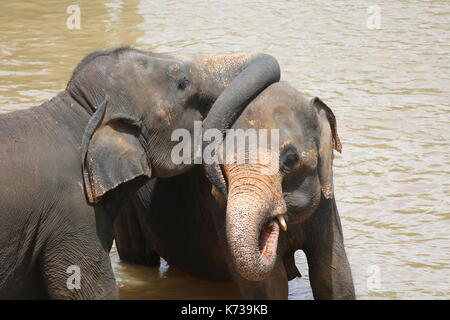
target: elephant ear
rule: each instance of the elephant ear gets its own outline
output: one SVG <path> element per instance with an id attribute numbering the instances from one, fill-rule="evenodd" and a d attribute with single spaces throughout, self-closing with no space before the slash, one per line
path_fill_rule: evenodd
<path id="1" fill-rule="evenodd" d="M 333 173 L 332 169 L 333 155 L 333 148 L 341 154 L 342 146 L 337 131 L 336 119 L 331 109 L 317 97 L 316 97 L 311 100 L 311 105 L 316 109 L 318 116 L 320 128 L 319 157 L 318 169 L 319 171 L 319 178 L 321 186 L 321 191 L 326 199 L 332 199 L 334 194 L 333 185 Z"/>
<path id="2" fill-rule="evenodd" d="M 151 167 L 148 162 L 145 151 L 140 141 L 141 127 L 140 121 L 131 117 L 121 113 L 115 114 L 111 114 L 107 107 L 107 97 L 104 102 L 99 106 L 94 114 L 89 121 L 84 133 L 82 143 L 82 166 L 84 183 L 88 199 L 90 203 L 97 203 L 105 193 L 115 188 L 121 184 L 143 175 L 151 177 Z"/>

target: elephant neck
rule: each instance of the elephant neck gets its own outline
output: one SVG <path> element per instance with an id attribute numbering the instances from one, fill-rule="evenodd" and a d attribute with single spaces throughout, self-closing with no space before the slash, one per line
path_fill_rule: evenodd
<path id="1" fill-rule="evenodd" d="M 59 94 L 65 97 L 69 100 L 71 100 L 70 106 L 76 109 L 78 109 L 82 110 L 88 114 L 89 116 L 93 115 L 96 109 L 94 106 L 93 106 L 88 102 L 86 97 L 73 91 L 73 90 L 72 90 L 67 89 Z"/>
<path id="2" fill-rule="evenodd" d="M 48 121 L 53 118 L 55 124 L 51 127 L 51 131 L 60 136 L 72 141 L 77 141 L 81 146 L 81 139 L 86 126 L 90 118 L 90 112 L 88 111 L 74 99 L 71 96 L 67 91 L 63 91 L 48 101 L 33 109 L 39 117 Z"/>
<path id="3" fill-rule="evenodd" d="M 48 101 L 43 103 L 41 106 L 51 112 L 56 112 L 60 114 L 64 114 L 64 113 L 69 111 L 80 116 L 81 117 L 89 119 L 90 115 L 91 117 L 96 110 L 91 110 L 91 108 L 80 103 L 66 90 L 60 92 L 55 96 Z"/>

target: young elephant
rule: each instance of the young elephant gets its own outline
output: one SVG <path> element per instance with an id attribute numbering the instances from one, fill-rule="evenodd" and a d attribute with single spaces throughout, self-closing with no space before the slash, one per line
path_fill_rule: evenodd
<path id="1" fill-rule="evenodd" d="M 149 53 L 129 48 L 91 53 L 77 66 L 65 90 L 49 101 L 31 110 L 14 112 L 0 116 L 0 298 L 117 298 L 117 290 L 108 254 L 113 240 L 112 221 L 122 200 L 130 195 L 151 178 L 172 176 L 188 170 L 192 165 L 174 164 L 169 157 L 173 143 L 170 138 L 173 129 L 184 128 L 192 132 L 194 121 L 204 120 L 205 127 L 225 129 L 231 125 L 244 106 L 268 85 L 279 80 L 279 66 L 274 58 L 265 54 L 234 56 L 183 56 Z M 210 176 L 218 175 L 211 169 Z"/>
<path id="2" fill-rule="evenodd" d="M 121 258 L 128 261 L 142 263 L 156 262 L 156 253 L 165 258 L 169 263 L 197 276 L 212 280 L 234 279 L 238 284 L 243 298 L 268 299 L 285 299 L 288 295 L 288 280 L 300 275 L 295 265 L 294 254 L 299 248 L 305 252 L 308 262 L 312 290 L 316 299 L 354 299 L 355 295 L 350 267 L 344 249 L 342 229 L 334 197 L 332 171 L 333 148 L 340 151 L 341 147 L 337 133 L 335 118 L 330 108 L 317 98 L 308 101 L 298 92 L 286 83 L 278 83 L 270 86 L 251 103 L 235 123 L 233 128 L 246 129 L 279 129 L 280 147 L 275 154 L 276 170 L 267 168 L 274 163 L 222 164 L 224 177 L 215 181 L 223 181 L 228 186 L 212 186 L 201 169 L 197 167 L 181 176 L 170 179 L 160 179 L 155 183 L 142 186 L 131 204 L 125 206 L 119 219 L 121 223 L 115 225 L 117 249 Z M 217 190 L 228 190 L 226 201 Z"/>

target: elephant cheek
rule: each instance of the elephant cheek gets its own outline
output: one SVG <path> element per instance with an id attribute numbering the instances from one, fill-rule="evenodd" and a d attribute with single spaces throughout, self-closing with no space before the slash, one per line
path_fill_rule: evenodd
<path id="1" fill-rule="evenodd" d="M 304 192 L 297 190 L 291 193 L 285 194 L 284 196 L 288 209 L 288 224 L 295 224 L 302 223 L 308 219 L 316 211 L 319 206 L 321 197 L 320 187 L 317 187 L 315 191 L 309 192 Z"/>

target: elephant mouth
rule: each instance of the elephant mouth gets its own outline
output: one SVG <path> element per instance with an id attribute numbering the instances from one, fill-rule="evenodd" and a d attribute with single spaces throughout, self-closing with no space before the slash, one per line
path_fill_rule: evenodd
<path id="1" fill-rule="evenodd" d="M 260 234 L 259 239 L 258 245 L 259 243 L 259 248 L 260 254 L 262 259 L 270 263 L 272 259 L 274 259 L 276 253 L 280 228 L 277 219 L 272 219 L 262 226 Z"/>

